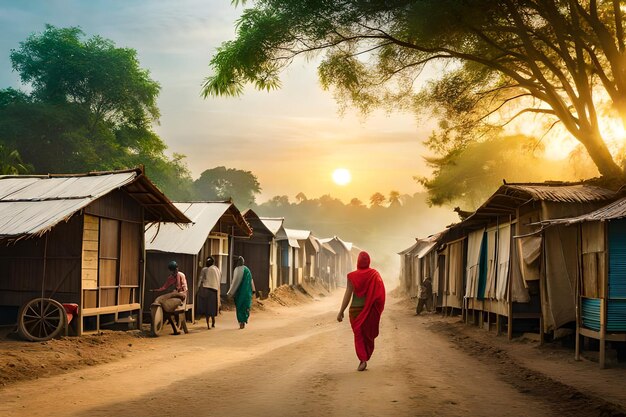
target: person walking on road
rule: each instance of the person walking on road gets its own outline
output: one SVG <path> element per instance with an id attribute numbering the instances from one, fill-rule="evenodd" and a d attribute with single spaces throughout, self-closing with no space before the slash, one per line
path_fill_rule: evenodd
<path id="1" fill-rule="evenodd" d="M 236 262 L 236 267 L 233 273 L 233 280 L 230 288 L 227 294 L 228 297 L 233 297 L 235 302 L 237 319 L 240 325 L 240 329 L 244 329 L 248 321 L 252 302 L 252 295 L 256 292 L 251 272 L 248 267 L 244 265 L 245 262 L 243 257 L 239 256 Z"/>
<path id="2" fill-rule="evenodd" d="M 205 267 L 201 270 L 197 286 L 198 301 L 199 313 L 205 315 L 208 330 L 215 327 L 215 319 L 218 314 L 220 299 L 220 289 L 221 273 L 218 267 L 214 265 L 215 261 L 212 257 L 208 257 L 205 263 Z M 211 324 L 209 324 L 209 319 L 211 319 Z"/>
<path id="3" fill-rule="evenodd" d="M 419 291 L 418 302 L 416 308 L 416 315 L 420 315 L 424 307 L 426 307 L 426 310 L 430 312 L 432 309 L 432 296 L 433 298 L 432 289 L 432 283 L 430 278 L 426 278 L 420 286 Z"/>
<path id="4" fill-rule="evenodd" d="M 385 288 L 380 274 L 374 269 L 370 268 L 370 258 L 367 252 L 361 251 L 358 256 L 357 269 L 347 275 L 347 285 L 341 307 L 337 317 L 338 323 L 343 321 L 345 308 L 350 304 L 349 315 L 351 325 L 354 335 L 355 351 L 360 362 L 357 371 L 364 371 L 367 366 L 367 361 L 371 358 L 374 348 L 374 339 L 379 335 L 379 325 L 385 302 Z"/>

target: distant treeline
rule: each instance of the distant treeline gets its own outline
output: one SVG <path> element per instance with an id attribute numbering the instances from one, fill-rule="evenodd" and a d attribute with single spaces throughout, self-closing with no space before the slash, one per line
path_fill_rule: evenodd
<path id="1" fill-rule="evenodd" d="M 262 204 L 252 207 L 258 215 L 270 217 L 285 217 L 285 227 L 310 230 L 318 237 L 331 237 L 335 235 L 370 252 L 374 263 L 389 279 L 395 279 L 398 272 L 398 252 L 411 244 L 415 237 L 424 237 L 437 232 L 448 224 L 458 220 L 458 216 L 450 208 L 428 207 L 428 193 L 418 193 L 410 195 L 392 191 L 386 201 L 380 201 L 380 197 L 385 198 L 381 193 L 375 193 L 377 203 L 368 207 L 354 199 L 346 205 L 340 200 L 327 195 L 313 199 L 307 199 L 301 192 L 296 201 L 291 204 L 287 196 L 277 196 Z"/>

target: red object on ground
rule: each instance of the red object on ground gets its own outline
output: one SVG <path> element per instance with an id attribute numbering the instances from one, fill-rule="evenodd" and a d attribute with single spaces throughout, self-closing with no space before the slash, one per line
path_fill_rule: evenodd
<path id="1" fill-rule="evenodd" d="M 347 277 L 353 285 L 354 294 L 358 297 L 365 297 L 365 304 L 360 314 L 356 317 L 350 320 L 355 339 L 355 347 L 358 358 L 362 361 L 366 361 L 370 359 L 374 349 L 374 339 L 379 335 L 379 324 L 381 315 L 384 309 L 385 299 L 385 287 L 378 271 L 369 267 L 370 263 L 370 258 L 367 252 L 359 252 L 357 264 L 357 270 L 349 273 Z"/>
<path id="2" fill-rule="evenodd" d="M 78 315 L 78 304 L 72 303 L 64 303 L 62 304 L 66 312 L 67 318 L 67 323 L 69 324 L 72 320 L 74 317 Z"/>

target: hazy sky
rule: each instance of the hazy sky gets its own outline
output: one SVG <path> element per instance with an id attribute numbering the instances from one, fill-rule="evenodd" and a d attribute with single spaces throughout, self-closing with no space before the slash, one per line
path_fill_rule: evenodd
<path id="1" fill-rule="evenodd" d="M 11 69 L 8 52 L 33 32 L 41 32 L 46 23 L 61 27 L 80 26 L 88 37 L 97 34 L 114 41 L 117 46 L 135 48 L 141 63 L 162 86 L 159 104 L 162 116 L 156 130 L 168 145 L 169 151 L 185 154 L 194 179 L 205 169 L 221 165 L 251 171 L 257 175 L 263 189 L 260 202 L 276 195 L 287 195 L 292 199 L 300 190 L 310 198 L 329 193 L 346 201 L 353 197 L 368 201 L 370 195 L 377 191 L 387 195 L 392 188 L 406 194 L 421 190 L 411 177 L 428 173 L 421 156 L 425 152 L 421 142 L 430 132 L 430 128 L 421 126 L 412 115 L 376 113 L 365 120 L 353 112 L 340 117 L 331 93 L 322 91 L 317 80 L 315 65 L 300 59 L 282 77 L 283 89 L 272 92 L 257 92 L 250 87 L 242 98 L 201 99 L 200 92 L 202 81 L 209 74 L 208 61 L 220 42 L 234 38 L 234 23 L 243 9 L 232 7 L 230 0 L 84 0 L 0 1 L 0 88 L 20 87 L 18 76 Z M 342 188 L 332 182 L 331 173 L 337 166 L 351 170 L 353 182 Z"/>

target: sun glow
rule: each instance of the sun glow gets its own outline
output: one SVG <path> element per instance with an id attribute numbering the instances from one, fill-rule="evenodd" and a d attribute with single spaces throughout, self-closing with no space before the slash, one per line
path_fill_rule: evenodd
<path id="1" fill-rule="evenodd" d="M 350 173 L 348 169 L 342 168 L 338 168 L 333 171 L 332 176 L 333 180 L 337 185 L 344 186 L 350 183 L 352 178 Z"/>

